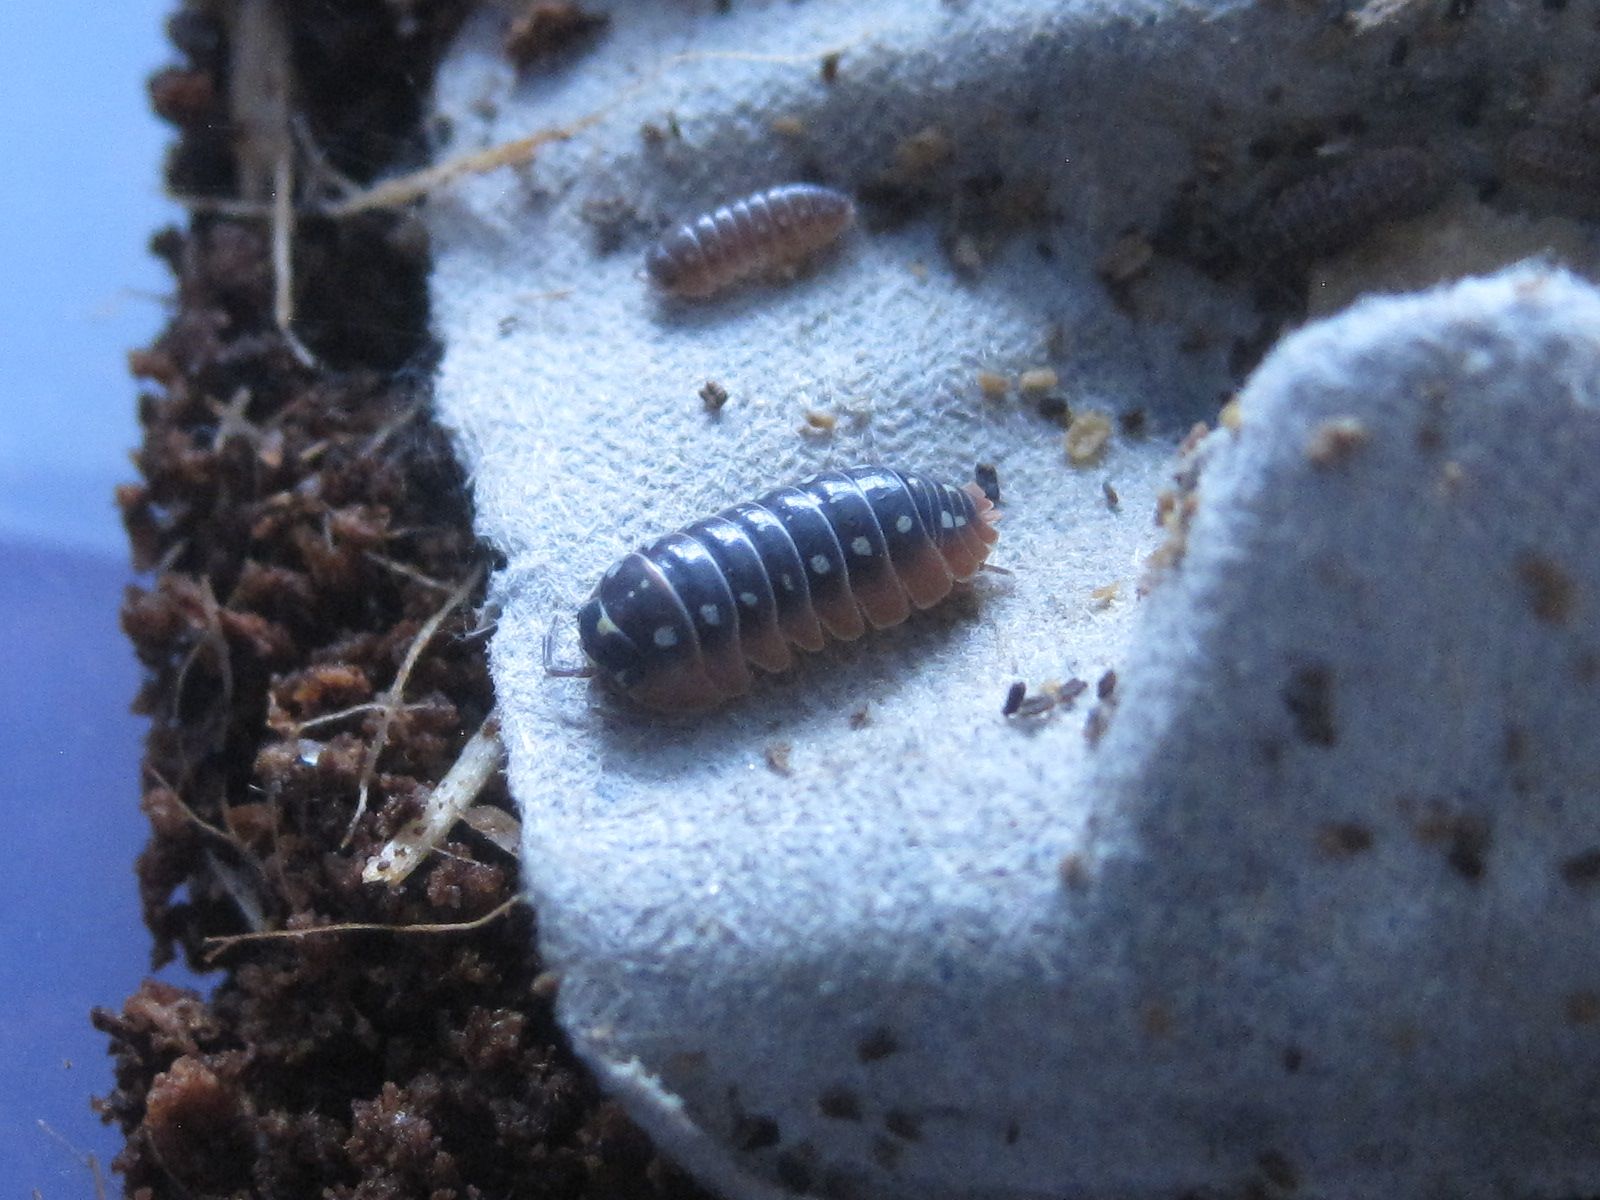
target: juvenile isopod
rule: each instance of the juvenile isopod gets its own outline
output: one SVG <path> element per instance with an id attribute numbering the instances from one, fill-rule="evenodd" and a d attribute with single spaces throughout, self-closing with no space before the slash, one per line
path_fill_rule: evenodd
<path id="1" fill-rule="evenodd" d="M 1530 182 L 1577 191 L 1592 190 L 1600 180 L 1600 148 L 1591 140 L 1560 129 L 1548 128 L 1529 128 L 1513 134 L 1506 142 L 1505 160 L 1512 173 Z"/>
<path id="2" fill-rule="evenodd" d="M 716 209 L 665 234 L 646 255 L 645 269 L 652 282 L 669 294 L 684 298 L 705 298 L 751 276 L 773 273 L 796 265 L 835 241 L 854 220 L 854 205 L 848 196 L 829 188 L 807 184 L 788 184 L 762 191 Z"/>
<path id="3" fill-rule="evenodd" d="M 960 488 L 878 465 L 818 474 L 690 525 L 622 558 L 609 569 L 577 615 L 578 636 L 594 672 L 642 706 L 672 710 L 709 706 L 745 692 L 751 686 L 750 664 L 772 673 L 791 667 L 794 647 L 821 650 L 828 637 L 853 641 L 868 629 L 898 625 L 914 610 L 932 607 L 980 569 L 997 537 L 998 512 L 975 483 Z"/>
<path id="4" fill-rule="evenodd" d="M 1436 161 L 1424 151 L 1407 145 L 1361 152 L 1336 166 L 1285 187 L 1259 208 L 1249 226 L 1249 242 L 1256 253 L 1269 260 L 1314 258 L 1343 250 L 1382 223 L 1423 215 L 1439 201 L 1447 182 Z"/>

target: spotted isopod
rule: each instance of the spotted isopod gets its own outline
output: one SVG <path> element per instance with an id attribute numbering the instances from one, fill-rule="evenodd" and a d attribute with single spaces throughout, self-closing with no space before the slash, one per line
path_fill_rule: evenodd
<path id="1" fill-rule="evenodd" d="M 879 465 L 824 472 L 698 521 L 622 558 L 608 570 L 577 616 L 578 636 L 592 669 L 634 701 L 655 709 L 706 707 L 745 692 L 752 685 L 748 664 L 779 673 L 793 665 L 792 645 L 816 652 L 829 635 L 843 641 L 904 621 L 913 610 L 931 607 L 980 570 L 997 535 L 998 512 L 974 483 L 961 488 Z"/>
<path id="2" fill-rule="evenodd" d="M 788 184 L 762 191 L 716 209 L 667 233 L 648 252 L 644 266 L 651 280 L 664 291 L 683 298 L 706 298 L 746 278 L 794 266 L 828 245 L 843 233 L 854 219 L 854 205 L 848 196 L 829 188 L 807 184 Z"/>

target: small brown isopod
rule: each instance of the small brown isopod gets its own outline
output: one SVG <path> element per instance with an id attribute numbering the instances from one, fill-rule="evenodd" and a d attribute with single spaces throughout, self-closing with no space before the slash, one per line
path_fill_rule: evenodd
<path id="1" fill-rule="evenodd" d="M 1431 154 L 1411 146 L 1395 146 L 1358 153 L 1338 165 L 1287 186 L 1265 203 L 1249 224 L 1249 249 L 1269 260 L 1305 260 L 1337 252 L 1355 243 L 1381 223 L 1420 216 L 1436 204 L 1445 190 L 1446 178 Z"/>
<path id="2" fill-rule="evenodd" d="M 854 205 L 848 196 L 829 188 L 808 184 L 788 184 L 765 190 L 720 207 L 667 233 L 648 252 L 644 266 L 652 282 L 672 296 L 695 299 L 708 297 L 746 278 L 791 268 L 837 239 L 854 220 Z"/>
<path id="3" fill-rule="evenodd" d="M 1523 180 L 1560 189 L 1591 192 L 1600 181 L 1600 148 L 1591 140 L 1561 129 L 1536 127 L 1519 131 L 1507 139 L 1504 156 L 1509 171 Z"/>
<path id="4" fill-rule="evenodd" d="M 792 665 L 792 645 L 816 652 L 832 638 L 853 641 L 867 630 L 900 624 L 915 610 L 934 606 L 982 567 L 997 536 L 998 512 L 975 483 L 960 488 L 879 465 L 825 472 L 688 526 L 624 557 L 608 570 L 577 615 L 578 636 L 591 666 L 562 669 L 545 662 L 550 674 L 599 676 L 642 706 L 670 711 L 705 707 L 746 692 L 752 684 L 749 663 L 772 673 Z"/>

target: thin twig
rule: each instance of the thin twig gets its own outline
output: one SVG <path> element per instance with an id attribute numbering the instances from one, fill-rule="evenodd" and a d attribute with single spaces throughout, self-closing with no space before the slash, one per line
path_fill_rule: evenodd
<path id="1" fill-rule="evenodd" d="M 425 923 L 406 925 L 379 923 L 343 923 L 288 930 L 271 930 L 204 938 L 205 962 L 212 962 L 220 954 L 237 944 L 273 940 L 297 940 L 318 935 L 369 932 L 405 934 L 437 934 L 467 932 L 486 926 L 502 916 L 524 899 L 520 894 L 505 901 L 486 914 L 469 921 L 456 923 Z"/>
<path id="2" fill-rule="evenodd" d="M 499 735 L 500 720 L 497 714 L 491 714 L 467 742 L 455 761 L 427 798 L 420 816 L 403 827 L 365 865 L 362 877 L 366 883 L 384 882 L 393 888 L 404 882 L 439 844 L 472 804 L 504 761 L 504 748 Z"/>
<path id="3" fill-rule="evenodd" d="M 371 783 L 381 754 L 386 745 L 392 721 L 401 704 L 404 687 L 423 650 L 450 613 L 470 595 L 481 578 L 482 565 L 474 569 L 450 595 L 442 606 L 423 625 L 410 645 L 393 682 L 383 697 L 384 709 L 377 732 L 363 768 L 359 786 L 357 807 L 341 843 L 341 848 L 347 845 L 367 808 Z"/>
<path id="4" fill-rule="evenodd" d="M 275 165 L 273 203 L 271 226 L 274 287 L 274 321 L 291 351 L 302 366 L 313 369 L 316 365 L 315 357 L 294 332 L 294 281 L 292 252 L 296 221 L 293 147 L 285 144 Z"/>
<path id="5" fill-rule="evenodd" d="M 375 551 L 364 551 L 364 557 L 375 564 L 431 589 L 447 592 L 450 588 L 449 584 L 436 579 L 407 564 L 385 556 Z"/>
<path id="6" fill-rule="evenodd" d="M 462 176 L 484 173 L 501 167 L 521 165 L 532 160 L 540 148 L 550 143 L 567 140 L 583 129 L 598 122 L 604 114 L 604 110 L 568 125 L 541 130 L 531 135 L 454 157 L 430 167 L 396 177 L 323 207 L 322 214 L 336 219 L 371 210 L 397 208 L 429 194 Z"/>
<path id="7" fill-rule="evenodd" d="M 98 1157 L 94 1153 L 81 1150 L 62 1134 L 42 1119 L 35 1119 L 39 1129 L 62 1145 L 90 1171 L 96 1200 L 106 1200 L 107 1194 L 102 1170 Z M 34 1196 L 40 1195 L 38 1190 L 34 1189 Z"/>

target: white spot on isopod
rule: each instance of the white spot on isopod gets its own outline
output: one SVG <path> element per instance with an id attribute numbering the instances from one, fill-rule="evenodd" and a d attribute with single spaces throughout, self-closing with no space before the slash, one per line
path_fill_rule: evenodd
<path id="1" fill-rule="evenodd" d="M 606 613 L 602 612 L 596 623 L 596 632 L 603 636 L 610 636 L 621 632 L 619 628 Z"/>
<path id="2" fill-rule="evenodd" d="M 671 626 L 661 626 L 656 629 L 653 636 L 655 645 L 664 649 L 669 648 L 677 644 L 678 638 L 676 631 Z"/>
<path id="3" fill-rule="evenodd" d="M 795 590 L 791 574 L 785 573 L 781 575 L 781 581 L 782 585 L 786 590 L 791 591 Z"/>
<path id="4" fill-rule="evenodd" d="M 812 557 L 810 564 L 814 572 L 819 575 L 825 575 L 829 572 L 831 565 L 828 559 L 825 555 L 819 554 Z"/>
<path id="5" fill-rule="evenodd" d="M 953 528 L 954 524 L 951 512 L 946 511 L 941 513 L 941 527 L 947 529 Z"/>
<path id="6" fill-rule="evenodd" d="M 870 540 L 863 536 L 854 539 L 851 545 L 853 552 L 859 556 L 864 557 L 870 557 L 872 554 L 872 548 Z"/>
<path id="7" fill-rule="evenodd" d="M 954 525 L 957 527 L 963 527 L 967 522 L 966 517 L 958 515 L 954 519 Z"/>
<path id="8" fill-rule="evenodd" d="M 910 532 L 914 523 L 912 517 L 908 515 L 902 515 L 897 519 L 895 527 L 900 534 L 905 534 Z"/>
<path id="9" fill-rule="evenodd" d="M 750 608 L 756 608 L 758 605 L 758 597 L 753 593 L 745 592 L 740 594 L 739 599 L 742 604 Z"/>
<path id="10" fill-rule="evenodd" d="M 709 626 L 717 626 L 720 622 L 720 613 L 715 604 L 708 604 L 700 607 L 700 614 L 705 624 Z"/>

